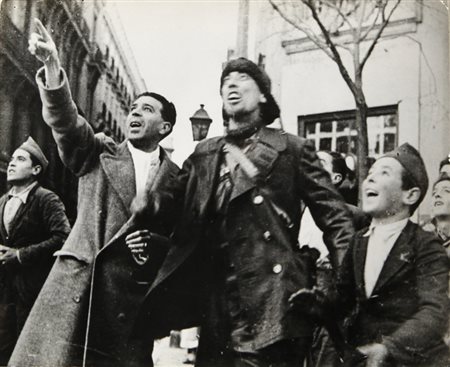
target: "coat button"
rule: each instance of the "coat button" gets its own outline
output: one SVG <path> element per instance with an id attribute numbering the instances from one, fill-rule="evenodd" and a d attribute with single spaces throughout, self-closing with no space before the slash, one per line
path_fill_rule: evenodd
<path id="1" fill-rule="evenodd" d="M 272 269 L 275 274 L 279 274 L 282 270 L 282 265 L 280 264 L 276 264 L 272 267 L 274 268 Z"/>
<path id="2" fill-rule="evenodd" d="M 264 200 L 264 198 L 260 195 L 258 195 L 253 198 L 253 203 L 256 205 L 260 205 Z"/>
<path id="3" fill-rule="evenodd" d="M 117 317 L 118 320 L 122 322 L 125 321 L 125 317 L 126 318 L 124 313 L 119 313 Z"/>
<path id="4" fill-rule="evenodd" d="M 74 302 L 79 303 L 81 299 L 80 296 L 74 296 L 73 299 Z"/>
<path id="5" fill-rule="evenodd" d="M 266 241 L 270 241 L 272 238 L 271 232 L 270 231 L 266 231 L 263 233 L 263 237 Z"/>

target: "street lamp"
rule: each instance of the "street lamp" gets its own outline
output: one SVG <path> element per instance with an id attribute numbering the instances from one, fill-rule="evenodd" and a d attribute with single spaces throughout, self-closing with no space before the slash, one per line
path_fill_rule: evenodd
<path id="1" fill-rule="evenodd" d="M 190 119 L 192 125 L 193 141 L 200 141 L 206 138 L 212 120 L 204 108 L 204 104 L 200 104 L 200 109 L 198 109 Z"/>

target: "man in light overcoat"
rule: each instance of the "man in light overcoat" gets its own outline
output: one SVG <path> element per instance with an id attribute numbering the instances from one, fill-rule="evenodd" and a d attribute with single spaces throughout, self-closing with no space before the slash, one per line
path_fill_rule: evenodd
<path id="1" fill-rule="evenodd" d="M 57 254 L 57 260 L 24 328 L 10 361 L 10 366 L 78 366 L 83 365 L 106 366 L 151 366 L 152 341 L 143 336 L 131 338 L 132 328 L 142 300 L 152 279 L 152 270 L 145 267 L 153 264 L 142 251 L 150 242 L 149 231 L 167 235 L 171 229 L 161 222 L 146 223 L 146 230 L 136 231 L 143 220 L 132 213 L 130 207 L 135 196 L 145 197 L 149 191 L 157 191 L 179 171 L 158 143 L 171 132 L 176 119 L 175 106 L 157 93 L 142 93 L 132 104 L 125 125 L 127 139 L 119 145 L 103 134 L 95 135 L 86 120 L 79 115 L 72 99 L 66 75 L 60 64 L 55 44 L 42 24 L 36 19 L 38 33 L 31 36 L 29 49 L 45 66 L 38 71 L 36 79 L 43 105 L 44 120 L 51 127 L 62 161 L 79 178 L 78 215 L 72 231 L 64 246 Z M 132 254 L 127 244 L 134 248 Z"/>

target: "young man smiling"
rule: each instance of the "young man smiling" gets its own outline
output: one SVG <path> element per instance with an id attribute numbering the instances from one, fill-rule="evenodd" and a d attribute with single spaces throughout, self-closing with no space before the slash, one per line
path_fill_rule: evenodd
<path id="1" fill-rule="evenodd" d="M 158 143 L 171 132 L 176 120 L 175 106 L 157 93 L 142 93 L 134 102 L 125 123 L 127 139 L 119 145 L 103 134 L 95 135 L 86 120 L 79 116 L 71 95 L 65 72 L 61 69 L 57 49 L 51 37 L 40 21 L 36 20 L 37 33 L 30 35 L 29 51 L 45 64 L 38 72 L 36 78 L 42 100 L 44 121 L 51 127 L 62 160 L 79 178 L 78 215 L 71 234 L 61 250 L 57 252 L 57 260 L 26 324 L 9 363 L 18 366 L 76 366 L 83 365 L 106 366 L 151 366 L 152 340 L 145 335 L 134 338 L 133 329 L 140 306 L 151 279 L 141 275 L 148 275 L 158 269 L 146 269 L 150 239 L 150 230 L 167 235 L 172 230 L 162 222 L 149 222 L 130 210 L 134 197 L 134 207 L 141 206 L 150 192 L 157 191 L 179 171 Z M 146 228 L 136 232 L 137 226 L 145 224 Z"/>
<path id="2" fill-rule="evenodd" d="M 0 364 L 6 364 L 33 304 L 48 274 L 53 263 L 53 253 L 61 248 L 70 231 L 70 227 L 65 212 L 64 205 L 55 193 L 40 186 L 39 181 L 48 165 L 48 161 L 38 145 L 30 136 L 13 154 L 7 168 L 7 181 L 11 186 L 9 192 L 0 198 L 0 212 L 2 221 L 0 227 Z"/>
<path id="3" fill-rule="evenodd" d="M 406 143 L 378 159 L 371 168 L 367 177 L 363 183 L 363 210 L 373 218 L 370 228 L 357 233 L 353 240 L 351 249 L 344 260 L 344 276 L 341 283 L 342 296 L 351 295 L 343 310 L 352 310 L 348 330 L 349 341 L 362 353 L 367 356 L 366 366 L 447 366 L 447 349 L 442 338 L 446 330 L 448 314 L 448 260 L 444 250 L 436 237 L 423 230 L 409 219 L 424 197 L 428 187 L 427 173 L 422 159 L 416 149 Z"/>

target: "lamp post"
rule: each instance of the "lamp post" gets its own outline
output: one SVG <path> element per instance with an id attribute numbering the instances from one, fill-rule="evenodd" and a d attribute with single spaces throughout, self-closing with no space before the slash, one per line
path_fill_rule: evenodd
<path id="1" fill-rule="evenodd" d="M 190 119 L 192 125 L 193 141 L 200 141 L 206 138 L 212 120 L 204 108 L 204 104 L 200 104 L 200 109 L 197 110 Z"/>

